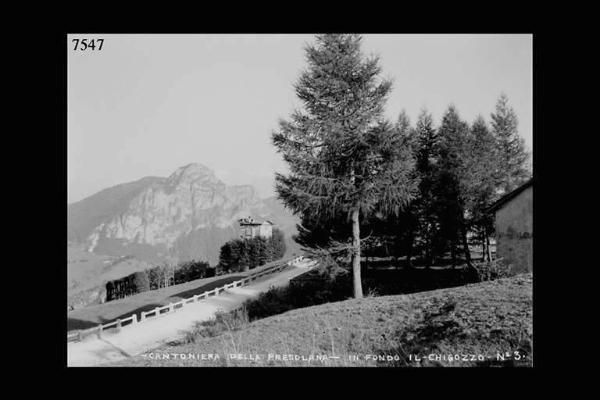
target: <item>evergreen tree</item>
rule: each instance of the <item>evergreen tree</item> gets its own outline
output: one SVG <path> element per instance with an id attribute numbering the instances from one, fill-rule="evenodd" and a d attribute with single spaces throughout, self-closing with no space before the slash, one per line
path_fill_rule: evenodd
<path id="1" fill-rule="evenodd" d="M 457 254 L 461 246 L 467 263 L 471 264 L 470 252 L 468 248 L 467 236 L 468 228 L 465 213 L 467 194 L 464 189 L 465 177 L 468 172 L 469 164 L 469 128 L 467 123 L 461 120 L 455 107 L 451 105 L 444 115 L 438 132 L 439 136 L 439 160 L 436 166 L 436 207 L 440 222 L 440 237 L 449 248 L 454 266 L 457 262 Z"/>
<path id="2" fill-rule="evenodd" d="M 498 160 L 495 139 L 482 116 L 478 116 L 472 125 L 470 138 L 471 142 L 469 154 L 471 162 L 468 168 L 469 175 L 467 179 L 469 182 L 469 197 L 467 206 L 470 216 L 472 229 L 480 241 L 484 254 L 490 261 L 490 257 L 489 237 L 492 233 L 494 228 L 493 217 L 486 210 L 492 203 L 495 197 L 496 182 L 494 173 L 498 168 L 497 164 Z"/>
<path id="3" fill-rule="evenodd" d="M 418 145 L 417 141 L 418 141 L 416 129 L 412 128 L 409 117 L 404 109 L 400 113 L 396 122 L 395 127 L 397 134 L 403 138 L 402 145 L 408 149 L 409 154 L 414 155 Z"/>
<path id="4" fill-rule="evenodd" d="M 368 220 L 368 225 L 372 233 L 375 237 L 373 241 L 381 243 L 385 242 L 398 263 L 398 257 L 405 256 L 409 267 L 412 267 L 412 260 L 417 232 L 418 222 L 418 210 L 414 200 L 397 213 L 391 214 L 382 220 L 376 217 Z M 400 113 L 395 126 L 397 133 L 402 139 L 399 145 L 402 150 L 411 155 L 415 154 L 418 147 L 418 141 L 416 129 L 411 127 L 410 120 L 404 109 Z M 417 168 L 413 168 L 409 175 L 413 184 L 419 180 Z"/>
<path id="5" fill-rule="evenodd" d="M 276 174 L 276 189 L 279 196 L 295 214 L 308 215 L 319 223 L 341 214 L 350 218 L 352 229 L 352 264 L 355 298 L 363 297 L 360 270 L 360 234 L 361 216 L 367 216 L 377 208 L 385 212 L 398 212 L 412 197 L 413 185 L 409 177 L 413 162 L 401 146 L 402 138 L 392 126 L 383 119 L 384 104 L 391 87 L 391 81 L 378 81 L 380 70 L 378 57 L 365 59 L 360 49 L 361 39 L 360 35 L 329 34 L 317 36 L 315 45 L 305 48 L 309 69 L 303 72 L 295 87 L 296 93 L 303 103 L 304 111 L 295 111 L 288 121 L 281 120 L 279 131 L 273 134 L 273 142 L 291 169 L 288 175 Z"/>
<path id="6" fill-rule="evenodd" d="M 503 92 L 497 102 L 495 112 L 491 114 L 492 124 L 491 122 L 492 133 L 496 139 L 497 152 L 498 158 L 496 173 L 497 184 L 499 189 L 499 194 L 506 194 L 522 184 L 532 175 L 528 168 L 529 155 L 526 150 L 523 138 L 518 135 L 518 119 L 512 107 L 508 106 L 508 98 Z"/>
<path id="7" fill-rule="evenodd" d="M 286 252 L 286 246 L 284 233 L 278 229 L 273 229 L 272 236 L 269 248 L 270 253 L 269 261 L 277 260 L 283 258 Z"/>
<path id="8" fill-rule="evenodd" d="M 115 286 L 113 281 L 108 281 L 106 284 L 106 302 L 108 302 L 113 300 L 116 298 L 115 293 Z"/>
<path id="9" fill-rule="evenodd" d="M 133 278 L 133 292 L 132 294 L 145 292 L 150 290 L 150 284 L 148 276 L 146 271 L 135 272 L 132 276 Z"/>
<path id="10" fill-rule="evenodd" d="M 340 242 L 351 236 L 352 232 L 351 226 L 347 222 L 346 214 L 338 213 L 333 216 L 328 217 L 326 221 L 324 217 L 318 218 L 308 213 L 300 215 L 302 221 L 296 225 L 298 233 L 292 238 L 306 251 L 313 249 L 326 249 L 331 242 Z"/>
<path id="11" fill-rule="evenodd" d="M 249 241 L 249 246 L 248 250 L 249 256 L 249 262 L 250 268 L 254 268 L 267 262 L 266 255 L 266 240 L 261 237 L 256 237 Z"/>
<path id="12" fill-rule="evenodd" d="M 439 229 L 439 223 L 436 215 L 434 186 L 435 180 L 435 167 L 439 157 L 438 134 L 437 130 L 433 127 L 433 119 L 431 115 L 427 110 L 423 109 L 418 118 L 415 129 L 416 133 L 416 169 L 420 179 L 419 186 L 418 197 L 415 203 L 418 221 L 418 235 L 421 239 L 424 252 L 425 265 L 428 267 L 434 263 L 436 254 L 434 247 Z"/>
<path id="13" fill-rule="evenodd" d="M 150 289 L 153 290 L 160 288 L 160 267 L 156 266 L 147 271 L 149 280 Z"/>

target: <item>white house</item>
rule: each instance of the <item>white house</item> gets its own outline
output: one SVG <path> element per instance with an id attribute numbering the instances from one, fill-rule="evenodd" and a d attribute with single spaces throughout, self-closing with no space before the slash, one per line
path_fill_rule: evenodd
<path id="1" fill-rule="evenodd" d="M 272 237 L 272 229 L 274 224 L 270 221 L 266 220 L 262 221 L 255 220 L 251 217 L 239 219 L 240 227 L 240 239 L 251 239 L 255 237 L 262 237 L 267 239 Z"/>

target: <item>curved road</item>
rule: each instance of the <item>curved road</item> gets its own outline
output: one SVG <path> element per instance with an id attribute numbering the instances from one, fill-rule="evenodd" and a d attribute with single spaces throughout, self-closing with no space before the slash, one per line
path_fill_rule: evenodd
<path id="1" fill-rule="evenodd" d="M 256 298 L 262 292 L 268 291 L 270 287 L 286 286 L 291 279 L 307 271 L 313 265 L 310 260 L 306 259 L 293 268 L 285 270 L 266 279 L 247 286 L 229 289 L 217 296 L 186 305 L 175 312 L 149 319 L 146 322 L 124 326 L 119 333 L 103 332 L 100 340 L 96 335 L 92 335 L 80 342 L 69 342 L 67 348 L 67 366 L 95 366 L 120 360 L 140 354 L 182 337 L 195 326 L 197 322 L 209 320 L 219 311 L 227 312 L 236 309 L 249 299 Z"/>

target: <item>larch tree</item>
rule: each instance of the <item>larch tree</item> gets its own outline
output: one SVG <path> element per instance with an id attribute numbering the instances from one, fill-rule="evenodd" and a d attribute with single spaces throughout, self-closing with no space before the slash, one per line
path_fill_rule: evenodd
<path id="1" fill-rule="evenodd" d="M 386 230 L 392 230 L 393 246 L 395 250 L 396 260 L 399 255 L 405 255 L 408 267 L 412 267 L 412 258 L 414 250 L 417 232 L 418 218 L 416 203 L 412 201 L 399 213 L 395 213 L 391 215 L 385 220 Z M 396 123 L 395 128 L 402 139 L 402 145 L 404 149 L 412 155 L 413 159 L 418 147 L 418 138 L 415 130 L 411 125 L 410 120 L 405 110 L 401 110 Z M 410 178 L 412 182 L 417 183 L 419 179 L 417 168 L 413 168 L 410 173 Z M 419 191 L 415 190 L 415 197 Z"/>
<path id="2" fill-rule="evenodd" d="M 423 243 L 425 264 L 427 268 L 435 262 L 435 241 L 439 227 L 435 210 L 435 195 L 434 191 L 435 175 L 435 168 L 438 158 L 438 134 L 436 129 L 434 128 L 432 115 L 427 110 L 423 109 L 420 113 L 415 127 L 416 143 L 416 149 L 415 153 L 416 163 L 416 169 L 420 179 L 417 199 L 415 203 L 417 211 L 418 221 L 418 233 Z"/>
<path id="3" fill-rule="evenodd" d="M 436 168 L 436 208 L 439 212 L 440 222 L 440 233 L 450 247 L 453 265 L 456 265 L 458 248 L 462 247 L 463 252 L 467 265 L 471 266 L 471 259 L 467 239 L 468 226 L 465 213 L 468 199 L 467 187 L 466 183 L 470 164 L 469 137 L 469 125 L 461 119 L 455 107 L 450 105 L 444 115 L 438 131 L 439 137 L 439 158 Z"/>
<path id="4" fill-rule="evenodd" d="M 497 164 L 498 162 L 495 139 L 482 116 L 478 116 L 475 120 L 471 127 L 469 151 L 470 155 L 470 164 L 468 167 L 469 197 L 467 206 L 470 216 L 472 228 L 479 237 L 484 251 L 484 257 L 491 261 L 489 238 L 494 229 L 492 216 L 487 210 L 495 198 L 496 183 L 494 173 L 498 168 Z"/>
<path id="5" fill-rule="evenodd" d="M 497 102 L 495 112 L 491 114 L 491 130 L 496 140 L 498 160 L 496 174 L 497 184 L 501 194 L 507 193 L 514 189 L 526 181 L 530 177 L 531 173 L 528 169 L 529 154 L 526 149 L 523 138 L 518 133 L 518 118 L 513 108 L 508 105 L 508 97 L 502 92 Z"/>
<path id="6" fill-rule="evenodd" d="M 391 89 L 391 80 L 379 80 L 380 69 L 378 57 L 364 57 L 361 51 L 361 36 L 352 34 L 326 34 L 316 36 L 316 43 L 306 47 L 307 69 L 301 75 L 295 86 L 296 93 L 305 109 L 294 111 L 288 120 L 280 120 L 279 129 L 272 134 L 273 143 L 289 167 L 289 174 L 276 173 L 276 189 L 279 197 L 293 212 L 317 221 L 327 221 L 343 213 L 352 228 L 352 243 L 347 247 L 351 250 L 354 291 L 355 298 L 363 297 L 361 277 L 361 218 L 374 212 L 397 213 L 412 199 L 414 188 L 410 175 L 414 162 L 399 133 L 383 116 L 386 99 Z"/>

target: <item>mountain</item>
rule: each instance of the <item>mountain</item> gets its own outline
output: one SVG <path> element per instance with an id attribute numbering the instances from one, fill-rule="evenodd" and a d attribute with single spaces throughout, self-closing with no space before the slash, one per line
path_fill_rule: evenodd
<path id="1" fill-rule="evenodd" d="M 136 181 L 122 184 L 106 189 L 75 203 L 68 205 L 68 240 L 76 242 L 84 241 L 94 228 L 111 217 L 118 214 L 125 212 L 130 201 L 140 193 L 154 183 L 162 183 L 166 178 L 154 177 L 147 177 Z"/>
<path id="2" fill-rule="evenodd" d="M 68 237 L 71 242 L 83 245 L 88 252 L 115 257 L 130 256 L 149 263 L 174 262 L 190 260 L 205 260 L 214 266 L 218 261 L 220 247 L 227 241 L 238 236 L 239 229 L 237 220 L 242 217 L 251 216 L 257 219 L 269 219 L 286 234 L 289 255 L 299 248 L 290 238 L 296 233 L 295 225 L 298 221 L 276 198 L 260 199 L 251 185 L 228 186 L 217 178 L 212 170 L 198 163 L 180 167 L 167 178 L 147 177 L 140 180 L 111 187 L 78 202 L 68 205 Z"/>

